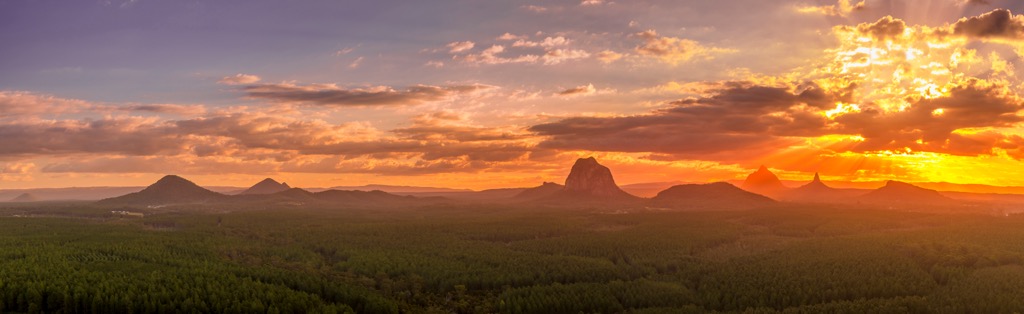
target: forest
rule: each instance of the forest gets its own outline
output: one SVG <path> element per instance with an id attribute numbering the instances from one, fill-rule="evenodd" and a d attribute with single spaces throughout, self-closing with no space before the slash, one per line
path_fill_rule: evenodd
<path id="1" fill-rule="evenodd" d="M 282 207 L 278 208 L 179 207 L 145 211 L 144 217 L 79 203 L 43 203 L 29 206 L 0 205 L 0 312 L 39 313 L 175 313 L 187 312 L 260 313 L 727 313 L 1010 313 L 1024 310 L 1024 217 L 890 211 L 841 206 L 792 205 L 778 208 L 727 212 L 634 211 L 624 212 L 502 205 L 442 205 L 389 209 Z"/>

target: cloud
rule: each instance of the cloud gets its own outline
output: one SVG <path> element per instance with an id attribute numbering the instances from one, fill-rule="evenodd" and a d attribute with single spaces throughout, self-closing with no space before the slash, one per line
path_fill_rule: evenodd
<path id="1" fill-rule="evenodd" d="M 927 99 L 923 98 L 913 101 L 906 110 L 888 113 L 878 109 L 869 109 L 843 115 L 834 119 L 837 124 L 834 133 L 858 134 L 866 140 L 851 149 L 855 151 L 910 150 L 966 155 L 991 154 L 995 141 L 983 149 L 962 150 L 956 148 L 964 145 L 964 140 L 971 138 L 971 134 L 957 133 L 958 130 L 1010 127 L 1024 121 L 1017 113 L 1024 109 L 1024 102 L 1006 86 L 977 79 L 969 79 L 955 86 L 946 96 Z M 985 136 L 993 139 L 994 133 Z"/>
<path id="2" fill-rule="evenodd" d="M 529 36 L 523 35 L 517 35 L 506 32 L 502 35 L 496 38 L 496 40 L 507 41 L 520 40 L 524 40 L 529 38 Z"/>
<path id="3" fill-rule="evenodd" d="M 561 63 L 567 61 L 572 60 L 589 58 L 590 54 L 587 52 L 582 50 L 566 49 L 556 49 L 545 52 L 541 59 L 545 65 L 552 65 Z"/>
<path id="4" fill-rule="evenodd" d="M 958 0 L 959 4 L 964 5 L 988 5 L 992 3 L 988 0 Z"/>
<path id="5" fill-rule="evenodd" d="M 453 54 L 468 51 L 475 47 L 475 43 L 471 41 L 464 41 L 460 42 L 452 42 L 445 46 L 451 49 L 448 52 Z"/>
<path id="6" fill-rule="evenodd" d="M 808 13 L 821 14 L 826 16 L 845 17 L 853 12 L 863 10 L 866 6 L 866 1 L 863 0 L 856 3 L 851 3 L 851 0 L 838 0 L 837 4 L 824 6 L 803 6 L 797 7 L 797 10 L 802 13 Z"/>
<path id="7" fill-rule="evenodd" d="M 1003 9 L 998 9 L 978 16 L 967 18 L 962 18 L 951 26 L 954 34 L 972 38 L 989 39 L 998 39 L 1019 40 L 1024 39 L 1024 18 L 1020 15 L 1013 15 L 1009 10 Z"/>
<path id="8" fill-rule="evenodd" d="M 355 51 L 356 48 L 354 47 L 346 47 L 335 52 L 334 55 L 335 56 L 343 56 Z"/>
<path id="9" fill-rule="evenodd" d="M 7 163 L 0 167 L 0 174 L 17 174 L 15 175 L 27 174 L 33 171 L 36 167 L 35 163 L 27 162 L 14 162 L 12 163 Z"/>
<path id="10" fill-rule="evenodd" d="M 854 28 L 844 26 L 838 28 L 847 31 L 855 32 L 862 35 L 879 40 L 892 40 L 905 35 L 907 27 L 904 21 L 894 18 L 891 16 L 886 16 L 872 23 L 864 23 L 860 24 Z"/>
<path id="11" fill-rule="evenodd" d="M 586 150 L 628 152 L 655 152 L 699 157 L 706 154 L 738 153 L 759 151 L 766 147 L 782 147 L 798 141 L 784 137 L 792 136 L 809 136 L 819 134 L 826 125 L 826 119 L 816 111 L 830 105 L 833 99 L 814 86 L 806 86 L 801 92 L 792 87 L 776 87 L 756 86 L 741 82 L 731 82 L 713 96 L 675 102 L 668 108 L 655 111 L 648 114 L 611 117 L 576 117 L 533 126 L 528 129 L 547 138 L 539 146 L 543 148 L 566 150 Z"/>
<path id="12" fill-rule="evenodd" d="M 402 90 L 398 90 L 391 87 L 355 88 L 349 89 L 330 84 L 297 85 L 286 83 L 279 84 L 257 84 L 245 86 L 241 89 L 249 98 L 285 103 L 295 103 L 312 105 L 341 107 L 348 106 L 386 106 L 411 105 L 448 100 L 454 97 L 492 89 L 496 87 L 485 85 L 457 85 L 445 86 L 415 85 Z"/>
<path id="13" fill-rule="evenodd" d="M 525 5 L 520 8 L 522 8 L 529 11 L 537 13 L 542 13 L 548 11 L 548 8 L 542 6 L 532 5 Z"/>
<path id="14" fill-rule="evenodd" d="M 532 126 L 529 130 L 545 138 L 538 147 L 548 149 L 662 153 L 684 158 L 724 161 L 748 160 L 806 144 L 808 140 L 831 137 L 835 138 L 827 149 L 833 153 L 849 152 L 875 154 L 880 152 L 902 154 L 913 152 L 927 152 L 962 156 L 995 155 L 1001 150 L 1016 158 L 1024 158 L 1024 138 L 1018 135 L 1002 133 L 996 130 L 1015 127 L 1024 120 L 1018 113 L 1024 110 L 1024 101 L 1003 83 L 971 78 L 956 83 L 947 94 L 935 97 L 910 97 L 908 106 L 902 110 L 887 110 L 879 103 L 863 103 L 854 110 L 848 110 L 832 115 L 827 114 L 835 104 L 850 100 L 849 90 L 829 90 L 811 83 L 776 86 L 767 86 L 749 82 L 723 82 L 708 91 L 711 95 L 672 102 L 669 107 L 645 114 L 607 117 L 574 117 Z"/>
<path id="15" fill-rule="evenodd" d="M 624 55 L 610 50 L 605 50 L 596 54 L 596 58 L 603 63 L 608 64 L 616 61 L 624 57 Z"/>
<path id="16" fill-rule="evenodd" d="M 39 115 L 49 115 L 77 113 L 96 109 L 98 105 L 88 102 L 80 100 L 62 98 L 23 91 L 0 91 L 0 119 L 22 116 Z"/>
<path id="17" fill-rule="evenodd" d="M 454 56 L 453 59 L 476 65 L 485 64 L 489 65 L 513 63 L 535 63 L 542 58 L 538 56 L 529 54 L 512 58 L 508 58 L 500 56 L 505 50 L 504 45 L 493 45 L 477 54 L 468 54 L 461 56 Z"/>
<path id="18" fill-rule="evenodd" d="M 139 104 L 135 105 L 126 105 L 119 108 L 124 111 L 147 112 L 163 114 L 172 114 L 184 116 L 193 116 L 206 114 L 207 110 L 206 107 L 202 105 L 190 105 L 168 104 Z"/>
<path id="19" fill-rule="evenodd" d="M 602 5 L 607 3 L 603 0 L 583 0 L 580 2 L 580 6 L 597 6 Z"/>
<path id="20" fill-rule="evenodd" d="M 361 56 L 351 62 L 348 66 L 350 68 L 354 69 L 360 67 L 365 58 Z"/>
<path id="21" fill-rule="evenodd" d="M 713 58 L 715 54 L 730 52 L 730 50 L 703 46 L 699 43 L 693 40 L 670 37 L 659 36 L 655 30 L 649 30 L 634 34 L 643 40 L 643 43 L 634 49 L 640 55 L 655 58 L 667 64 L 676 65 L 696 59 L 709 59 Z"/>
<path id="22" fill-rule="evenodd" d="M 567 45 L 571 42 L 563 36 L 558 36 L 556 37 L 547 37 L 543 40 L 538 42 L 531 41 L 524 39 L 519 39 L 514 42 L 512 46 L 515 47 L 543 47 L 548 48 Z"/>
<path id="23" fill-rule="evenodd" d="M 252 84 L 260 81 L 261 79 L 259 76 L 246 74 L 237 74 L 233 76 L 229 76 L 225 77 L 218 81 L 219 83 L 229 85 L 237 85 Z"/>
<path id="24" fill-rule="evenodd" d="M 125 118 L 109 118 L 97 120 L 45 120 L 12 122 L 0 124 L 0 155 L 42 155 L 80 153 L 115 153 L 133 155 L 173 154 L 185 151 L 187 147 L 182 138 L 172 132 L 172 127 L 150 118 L 127 117 Z"/>
<path id="25" fill-rule="evenodd" d="M 581 86 L 564 90 L 557 93 L 558 95 L 563 96 L 586 96 L 593 95 L 597 93 L 597 89 L 591 84 Z"/>
<path id="26" fill-rule="evenodd" d="M 11 162 L 4 164 L 0 164 L 0 181 L 31 181 L 33 178 L 32 173 L 37 167 L 35 163 L 29 162 Z"/>

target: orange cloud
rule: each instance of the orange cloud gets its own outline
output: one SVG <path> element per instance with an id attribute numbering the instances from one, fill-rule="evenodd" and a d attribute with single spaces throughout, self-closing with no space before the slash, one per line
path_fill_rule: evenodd
<path id="1" fill-rule="evenodd" d="M 676 65 L 696 59 L 711 59 L 717 54 L 731 52 L 731 50 L 704 46 L 693 40 L 671 37 L 660 36 L 655 30 L 647 30 L 634 35 L 643 40 L 643 43 L 634 49 L 640 55 L 655 58 L 667 64 Z"/>
<path id="2" fill-rule="evenodd" d="M 838 0 L 837 4 L 824 6 L 803 6 L 797 7 L 798 12 L 821 14 L 827 16 L 833 16 L 844 17 L 855 11 L 863 10 L 866 6 L 866 1 L 863 0 L 853 4 L 850 0 Z"/>
<path id="3" fill-rule="evenodd" d="M 233 76 L 227 76 L 218 81 L 219 83 L 229 85 L 237 85 L 250 84 L 258 82 L 262 79 L 259 76 L 246 74 L 237 74 Z"/>

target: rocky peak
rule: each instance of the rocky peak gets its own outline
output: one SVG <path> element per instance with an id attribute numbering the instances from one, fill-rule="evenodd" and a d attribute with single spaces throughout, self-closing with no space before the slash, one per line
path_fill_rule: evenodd
<path id="1" fill-rule="evenodd" d="M 241 194 L 245 195 L 260 194 L 272 194 L 288 190 L 292 188 L 285 183 L 279 183 L 275 180 L 270 178 L 266 178 L 243 192 Z"/>
<path id="2" fill-rule="evenodd" d="M 616 184 L 609 168 L 599 164 L 594 157 L 578 159 L 573 166 L 565 182 L 565 191 L 577 194 L 581 194 L 597 196 L 627 196 L 628 194 L 620 189 Z"/>
<path id="3" fill-rule="evenodd" d="M 742 185 L 742 188 L 755 191 L 756 192 L 771 192 L 784 190 L 785 186 L 781 182 L 778 177 L 762 164 L 758 170 L 748 175 Z"/>

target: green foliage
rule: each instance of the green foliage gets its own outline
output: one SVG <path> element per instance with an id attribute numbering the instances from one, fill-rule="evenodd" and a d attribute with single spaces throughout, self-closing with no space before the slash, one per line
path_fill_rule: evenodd
<path id="1" fill-rule="evenodd" d="M 174 209 L 148 213 L 145 218 L 118 217 L 96 208 L 63 205 L 55 208 L 0 208 L 0 312 L 53 313 L 173 313 L 184 312 L 273 313 L 315 312 L 332 313 L 689 313 L 879 313 L 970 312 L 1003 313 L 1024 311 L 1024 231 L 1024 217 L 949 216 L 837 208 L 800 208 L 742 212 L 644 212 L 621 214 L 498 207 L 441 207 L 383 210 L 296 208 L 247 210 L 239 208 Z"/>

